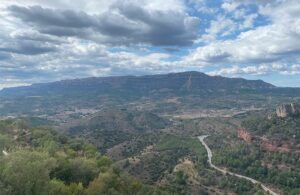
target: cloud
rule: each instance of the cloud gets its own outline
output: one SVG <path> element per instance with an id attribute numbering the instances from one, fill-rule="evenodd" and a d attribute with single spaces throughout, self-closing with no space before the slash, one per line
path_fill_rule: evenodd
<path id="1" fill-rule="evenodd" d="M 273 63 L 272 68 L 280 73 L 280 74 L 285 75 L 300 75 L 300 65 L 296 64 L 292 65 L 280 64 L 274 64 Z"/>
<path id="2" fill-rule="evenodd" d="M 242 24 L 241 23 L 239 27 L 242 31 L 244 29 L 253 28 L 255 20 L 258 16 L 258 14 L 254 13 L 255 14 L 251 14 L 244 16 L 244 20 Z"/>
<path id="3" fill-rule="evenodd" d="M 270 0 L 228 0 L 226 1 L 232 4 L 237 4 L 236 6 L 240 5 L 241 4 L 252 4 L 261 5 L 272 4 L 280 2 L 282 2 L 285 0 L 278 0 L 270 2 Z"/>
<path id="4" fill-rule="evenodd" d="M 22 83 L 30 83 L 54 81 L 60 79 L 68 79 L 95 76 L 120 75 L 129 74 L 137 75 L 146 74 L 150 72 L 155 73 L 167 72 L 167 71 L 175 69 L 173 63 L 167 62 L 170 55 L 165 53 L 153 52 L 146 54 L 137 54 L 133 52 L 125 51 L 109 51 L 107 46 L 89 42 L 89 44 L 78 39 L 73 39 L 67 44 L 61 45 L 58 49 L 59 52 L 49 53 L 42 55 L 28 55 L 14 54 L 14 58 L 10 60 L 6 60 L 0 64 L 0 83 L 7 83 L 6 86 L 16 86 L 11 82 Z"/>
<path id="5" fill-rule="evenodd" d="M 192 51 L 186 58 L 191 59 L 196 63 L 200 61 L 206 62 L 215 57 L 217 58 L 221 54 L 226 54 L 224 58 L 220 58 L 219 62 L 226 59 L 225 63 L 240 64 L 244 64 L 285 61 L 290 61 L 292 60 L 297 61 L 300 53 L 300 45 L 298 44 L 300 41 L 300 17 L 295 17 L 300 11 L 300 5 L 295 1 L 289 1 L 289 5 L 282 6 L 281 4 L 277 5 L 273 5 L 272 9 L 268 6 L 259 8 L 272 19 L 273 23 L 240 33 L 235 39 L 229 40 L 220 40 L 213 42 L 211 42 L 207 45 L 199 47 Z M 285 18 L 284 23 L 276 18 L 282 13 L 282 9 L 286 12 L 283 17 Z"/>
<path id="6" fill-rule="evenodd" d="M 19 41 L 26 40 L 38 42 L 45 43 L 61 44 L 66 43 L 68 42 L 62 39 L 57 37 L 44 34 L 42 34 L 36 31 L 28 30 L 18 30 L 16 31 L 15 31 L 10 34 L 10 38 Z"/>
<path id="7" fill-rule="evenodd" d="M 293 65 L 292 64 L 291 69 L 296 71 L 300 71 L 300 65 Z"/>
<path id="8" fill-rule="evenodd" d="M 111 5 L 108 11 L 98 15 L 90 15 L 84 12 L 78 12 L 71 10 L 65 10 L 44 8 L 40 6 L 35 6 L 25 7 L 13 5 L 8 8 L 12 15 L 20 19 L 42 33 L 58 36 L 67 36 L 91 40 L 101 43 L 106 43 L 114 45 L 147 44 L 161 46 L 159 45 L 172 46 L 182 46 L 191 45 L 198 35 L 199 18 L 190 16 L 183 12 L 170 10 L 165 11 L 155 10 L 149 10 L 144 8 L 139 4 L 122 2 Z"/>
<path id="9" fill-rule="evenodd" d="M 230 76 L 249 75 L 265 75 L 273 73 L 278 73 L 282 75 L 300 75 L 300 65 L 294 65 L 282 64 L 275 63 L 271 64 L 263 64 L 255 66 L 249 66 L 243 67 L 235 65 L 227 68 L 221 68 L 218 70 L 216 70 L 208 72 L 208 74 L 213 75 L 225 75 Z"/>
<path id="10" fill-rule="evenodd" d="M 244 67 L 234 66 L 227 68 L 222 68 L 219 70 L 209 72 L 208 74 L 213 75 L 227 75 L 231 76 L 236 75 L 246 75 L 244 74 L 251 75 L 260 75 L 267 74 L 269 71 L 269 67 L 265 65 L 261 65 L 259 66 L 248 66 Z"/>
<path id="11" fill-rule="evenodd" d="M 215 37 L 218 35 L 222 37 L 230 34 L 236 30 L 236 25 L 234 21 L 230 19 L 223 16 L 218 16 L 216 20 L 212 20 L 210 24 L 210 27 L 207 29 L 206 30 L 207 33 Z"/>
<path id="12" fill-rule="evenodd" d="M 83 12 L 76 12 L 69 10 L 58 10 L 56 11 L 52 9 L 47 9 L 40 6 L 23 7 L 14 5 L 8 8 L 11 13 L 16 17 L 20 18 L 24 22 L 32 24 L 36 24 L 38 26 L 44 26 L 44 25 L 69 27 L 78 28 L 90 27 L 93 23 L 92 17 L 91 17 Z"/>
<path id="13" fill-rule="evenodd" d="M 12 56 L 8 53 L 4 52 L 0 52 L 0 61 L 10 59 L 11 57 Z"/>
<path id="14" fill-rule="evenodd" d="M 28 55 L 37 55 L 46 53 L 50 52 L 54 52 L 57 51 L 57 48 L 53 46 L 49 45 L 42 45 L 33 41 L 18 41 L 20 42 L 16 42 L 8 44 L 8 43 L 0 45 L 0 52 L 5 52 L 21 54 Z"/>
<path id="15" fill-rule="evenodd" d="M 297 0 L 278 0 L 274 1 L 262 0 L 226 0 L 213 2 L 205 0 L 165 0 L 163 4 L 160 0 L 91 0 L 87 1 L 83 0 L 2 0 L 0 7 L 0 23 L 2 27 L 0 31 L 0 87 L 83 77 L 113 75 L 135 75 L 192 70 L 231 76 L 237 75 L 270 78 L 275 74 L 282 78 L 293 78 L 299 76 L 300 50 L 300 5 Z"/>
<path id="16" fill-rule="evenodd" d="M 195 50 L 189 55 L 185 57 L 184 56 L 184 61 L 185 61 L 191 64 L 195 63 L 197 64 L 202 62 L 207 63 L 213 63 L 224 62 L 228 61 L 228 58 L 231 57 L 231 53 L 229 51 L 225 51 L 225 50 L 221 48 L 219 49 L 214 45 L 208 45 L 210 46 L 200 47 Z"/>
<path id="17" fill-rule="evenodd" d="M 234 2 L 224 2 L 221 6 L 224 10 L 228 12 L 232 12 L 232 11 L 236 10 L 236 9 L 239 5 L 239 3 L 232 1 Z"/>

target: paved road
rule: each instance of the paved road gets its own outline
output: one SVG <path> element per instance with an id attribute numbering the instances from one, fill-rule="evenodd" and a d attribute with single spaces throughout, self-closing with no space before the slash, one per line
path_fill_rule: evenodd
<path id="1" fill-rule="evenodd" d="M 201 136 L 198 136 L 198 138 L 202 144 L 205 148 L 207 152 L 208 156 L 208 162 L 211 167 L 223 173 L 223 174 L 227 174 L 241 178 L 245 179 L 253 183 L 254 184 L 260 184 L 260 185 L 263 189 L 264 190 L 268 193 L 272 195 L 278 195 L 278 194 L 274 192 L 270 189 L 260 182 L 252 178 L 238 174 L 222 169 L 216 166 L 212 163 L 212 152 L 208 146 L 204 141 L 205 138 L 209 136 L 210 135 L 205 135 Z"/>

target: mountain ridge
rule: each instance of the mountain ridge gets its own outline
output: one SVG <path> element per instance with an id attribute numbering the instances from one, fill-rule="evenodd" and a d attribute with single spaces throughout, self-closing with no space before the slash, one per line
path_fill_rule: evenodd
<path id="1" fill-rule="evenodd" d="M 156 91 L 190 91 L 215 90 L 223 90 L 256 89 L 264 89 L 277 88 L 273 85 L 260 80 L 249 80 L 241 78 L 230 78 L 219 76 L 210 76 L 200 72 L 190 71 L 188 72 L 184 72 L 163 74 L 136 76 L 121 76 L 99 77 L 92 77 L 77 79 L 64 80 L 46 83 L 38 83 L 27 86 L 14 87 L 10 88 L 5 88 L 0 91 L 0 96 L 39 96 L 55 94 L 70 95 L 77 93 L 92 91 L 102 94 L 118 92 L 125 93 L 131 92 L 134 93 L 147 94 Z"/>

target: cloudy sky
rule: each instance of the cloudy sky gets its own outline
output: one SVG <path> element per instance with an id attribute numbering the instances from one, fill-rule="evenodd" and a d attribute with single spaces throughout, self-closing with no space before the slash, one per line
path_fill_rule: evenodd
<path id="1" fill-rule="evenodd" d="M 278 86 L 300 86 L 300 0 L 127 0 L 0 0 L 0 88 L 66 79 L 96 76 L 125 75 L 139 75 L 196 70 L 212 75 L 220 75 L 230 77 L 241 77 L 251 79 L 262 79 Z"/>

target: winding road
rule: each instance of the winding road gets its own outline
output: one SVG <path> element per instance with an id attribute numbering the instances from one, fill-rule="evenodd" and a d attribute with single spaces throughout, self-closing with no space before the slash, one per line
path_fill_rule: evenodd
<path id="1" fill-rule="evenodd" d="M 259 184 L 262 188 L 263 190 L 272 195 L 279 195 L 273 191 L 260 182 L 252 178 L 238 174 L 222 169 L 216 166 L 212 163 L 212 152 L 208 146 L 205 142 L 204 139 L 210 135 L 201 135 L 203 136 L 198 136 L 198 138 L 203 146 L 204 146 L 207 152 L 208 156 L 208 162 L 210 166 L 211 167 L 223 173 L 223 174 L 227 174 L 238 177 L 244 179 L 245 179 L 253 183 L 254 184 Z"/>

